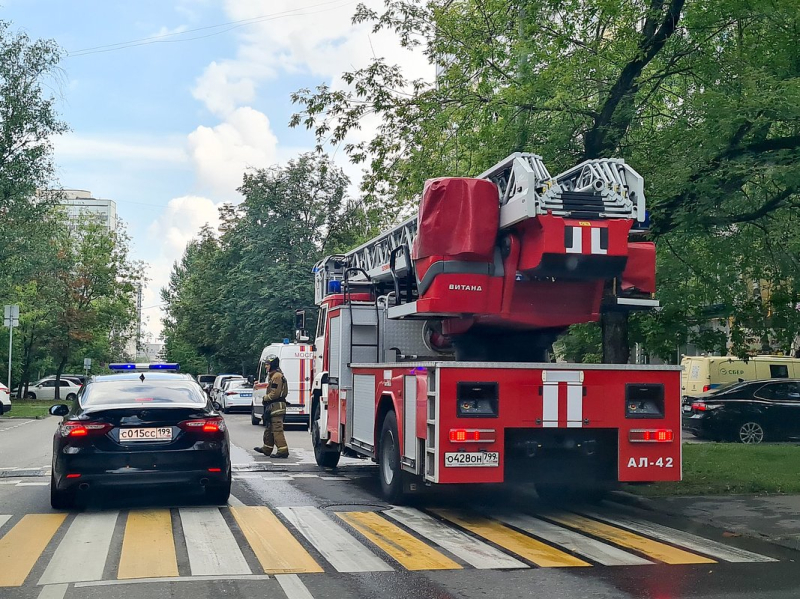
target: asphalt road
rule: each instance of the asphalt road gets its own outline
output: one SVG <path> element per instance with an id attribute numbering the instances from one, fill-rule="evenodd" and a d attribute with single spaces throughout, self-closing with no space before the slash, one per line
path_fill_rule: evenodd
<path id="1" fill-rule="evenodd" d="M 294 599 L 399 597 L 430 598 L 607 598 L 612 599 L 745 598 L 796 599 L 800 594 L 799 553 L 752 539 L 727 537 L 722 530 L 607 502 L 599 506 L 555 509 L 538 504 L 535 498 L 510 489 L 456 489 L 420 498 L 411 506 L 395 509 L 380 498 L 371 462 L 344 458 L 337 471 L 322 471 L 315 466 L 307 432 L 293 429 L 287 435 L 292 457 L 288 460 L 269 460 L 251 450 L 260 443 L 262 428 L 251 425 L 249 414 L 226 415 L 233 444 L 234 492 L 228 506 L 212 506 L 193 496 L 143 496 L 134 490 L 122 496 L 95 496 L 84 509 L 66 513 L 49 509 L 48 482 L 51 439 L 57 420 L 28 421 L 0 419 L 0 596 L 4 599 L 151 599 L 257 598 L 270 597 Z"/>

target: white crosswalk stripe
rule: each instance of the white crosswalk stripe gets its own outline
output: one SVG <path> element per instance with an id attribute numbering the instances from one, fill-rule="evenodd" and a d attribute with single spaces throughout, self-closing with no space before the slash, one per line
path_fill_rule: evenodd
<path id="1" fill-rule="evenodd" d="M 278 509 L 290 522 L 331 564 L 338 572 L 364 572 L 391 571 L 393 568 L 381 560 L 341 527 L 333 522 L 316 507 L 283 507 Z"/>
<path id="2" fill-rule="evenodd" d="M 608 566 L 635 565 L 643 565 L 652 564 L 653 562 L 619 549 L 610 545 L 578 533 L 525 514 L 505 514 L 493 512 L 489 514 L 497 520 L 529 533 L 544 540 L 560 546 L 572 552 L 595 561 L 600 564 Z"/>
<path id="3" fill-rule="evenodd" d="M 117 519 L 118 512 L 102 513 L 78 514 L 72 522 L 66 534 L 56 550 L 39 582 L 40 585 L 98 580 L 102 579 L 103 572 Z"/>
<path id="4" fill-rule="evenodd" d="M 771 562 L 778 561 L 772 558 L 727 545 L 686 532 L 643 520 L 633 518 L 623 515 L 614 515 L 592 511 L 582 512 L 592 517 L 642 534 L 651 536 L 664 541 L 726 561 L 735 563 L 750 562 Z"/>
<path id="5" fill-rule="evenodd" d="M 143 518 L 141 510 L 82 513 L 72 516 L 61 513 L 35 514 L 19 517 L 0 514 L 0 560 L 0 588 L 37 583 L 54 593 L 68 583 L 78 587 L 151 581 L 217 579 L 254 580 L 276 575 L 287 596 L 306 599 L 307 589 L 294 574 L 312 575 L 318 572 L 389 572 L 395 570 L 456 570 L 465 566 L 483 570 L 524 569 L 535 563 L 541 567 L 555 567 L 541 558 L 542 552 L 563 556 L 587 566 L 579 557 L 602 566 L 646 566 L 655 563 L 772 562 L 776 559 L 612 510 L 583 510 L 583 517 L 573 512 L 509 513 L 493 508 L 470 510 L 421 510 L 399 506 L 378 513 L 370 511 L 326 512 L 310 505 L 274 508 L 247 506 L 232 496 L 232 508 L 196 507 L 160 511 L 161 517 Z M 185 544 L 190 570 L 177 577 L 178 563 L 170 572 L 141 557 L 150 555 L 157 540 L 161 549 L 174 554 L 176 546 Z M 31 580 L 31 573 L 44 571 L 38 580 Z M 122 545 L 122 555 L 111 549 Z M 530 557 L 535 548 L 540 561 Z M 257 561 L 248 563 L 246 553 Z"/>
<path id="6" fill-rule="evenodd" d="M 212 575 L 251 574 L 250 569 L 227 523 L 218 509 L 200 508 L 181 508 L 179 512 L 187 548 L 192 575 Z"/>
<path id="7" fill-rule="evenodd" d="M 480 569 L 503 569 L 528 568 L 526 564 L 507 555 L 491 546 L 447 525 L 416 509 L 397 507 L 387 511 L 386 515 L 401 523 L 418 534 L 432 541 L 474 567 Z"/>

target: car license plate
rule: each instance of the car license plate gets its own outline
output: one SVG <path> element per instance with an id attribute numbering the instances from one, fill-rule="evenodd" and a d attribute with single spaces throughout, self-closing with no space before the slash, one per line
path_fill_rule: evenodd
<path id="1" fill-rule="evenodd" d="M 448 467 L 499 467 L 499 452 L 447 452 L 444 454 L 445 466 Z"/>
<path id="2" fill-rule="evenodd" d="M 172 440 L 172 427 L 153 427 L 151 428 L 126 428 L 120 429 L 120 441 L 128 442 L 137 441 L 157 441 Z"/>
<path id="3" fill-rule="evenodd" d="M 240 397 L 252 397 L 252 393 L 242 393 L 241 392 Z"/>

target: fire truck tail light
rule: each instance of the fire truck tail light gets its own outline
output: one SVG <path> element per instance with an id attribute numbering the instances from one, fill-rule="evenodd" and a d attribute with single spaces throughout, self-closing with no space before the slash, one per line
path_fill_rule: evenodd
<path id="1" fill-rule="evenodd" d="M 449 434 L 449 440 L 454 443 L 469 442 L 494 442 L 496 439 L 495 430 L 491 429 L 450 429 Z"/>
<path id="2" fill-rule="evenodd" d="M 672 429 L 635 429 L 629 431 L 629 442 L 654 442 L 658 443 L 663 442 L 672 442 L 674 439 L 674 435 Z"/>

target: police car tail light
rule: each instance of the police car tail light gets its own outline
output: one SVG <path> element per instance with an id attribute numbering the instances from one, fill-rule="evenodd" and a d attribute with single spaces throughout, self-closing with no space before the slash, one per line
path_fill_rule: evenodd
<path id="1" fill-rule="evenodd" d="M 219 417 L 215 417 L 213 418 L 199 419 L 180 422 L 178 425 L 182 430 L 187 431 L 210 434 L 217 433 L 222 433 L 227 429 L 223 418 Z"/>
<path id="2" fill-rule="evenodd" d="M 491 429 L 449 429 L 449 440 L 454 443 L 471 442 L 494 442 L 496 439 L 495 430 Z"/>
<path id="3" fill-rule="evenodd" d="M 702 389 L 703 392 L 707 392 L 707 391 L 711 390 L 711 385 L 704 385 Z"/>
<path id="4" fill-rule="evenodd" d="M 671 442 L 674 440 L 674 435 L 672 429 L 635 429 L 629 431 L 629 442 L 652 442 L 656 443 Z"/>
<path id="5" fill-rule="evenodd" d="M 113 425 L 107 423 L 95 422 L 80 423 L 76 422 L 67 422 L 61 424 L 59 430 L 62 437 L 78 438 L 105 434 L 113 428 Z"/>

